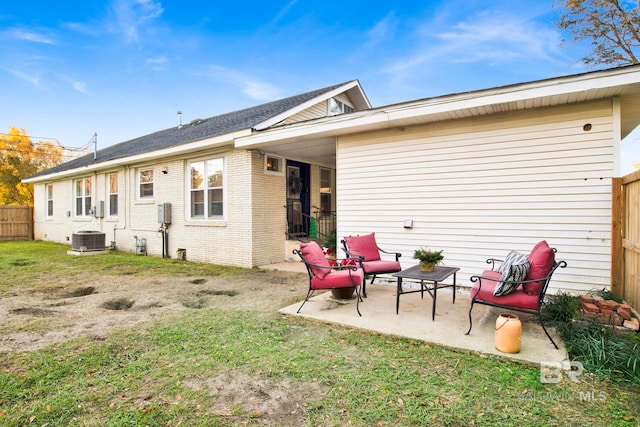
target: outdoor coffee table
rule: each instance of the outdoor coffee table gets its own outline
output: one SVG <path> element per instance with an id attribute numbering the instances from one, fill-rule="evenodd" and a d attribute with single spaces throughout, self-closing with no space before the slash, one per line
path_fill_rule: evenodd
<path id="1" fill-rule="evenodd" d="M 456 291 L 456 274 L 459 269 L 458 267 L 452 267 L 436 266 L 434 272 L 425 272 L 420 270 L 420 266 L 418 265 L 410 268 L 393 274 L 397 279 L 396 310 L 397 315 L 399 312 L 399 300 L 401 294 L 406 294 L 420 292 L 423 299 L 425 290 L 432 296 L 432 321 L 435 320 L 437 290 L 448 287 L 453 287 L 453 303 L 455 303 Z M 420 289 L 409 291 L 403 291 L 402 285 L 403 279 L 408 279 L 420 282 Z M 453 274 L 453 283 L 448 285 L 442 285 L 441 283 Z"/>

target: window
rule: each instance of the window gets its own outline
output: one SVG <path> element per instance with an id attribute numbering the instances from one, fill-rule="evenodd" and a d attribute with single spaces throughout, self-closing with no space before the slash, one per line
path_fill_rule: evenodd
<path id="1" fill-rule="evenodd" d="M 53 215 L 53 185 L 48 183 L 45 187 L 46 197 L 46 216 L 48 217 L 52 217 Z"/>
<path id="2" fill-rule="evenodd" d="M 284 159 L 280 157 L 266 154 L 265 157 L 265 171 L 279 173 L 283 173 Z"/>
<path id="3" fill-rule="evenodd" d="M 109 212 L 109 216 L 114 217 L 118 216 L 118 173 L 112 173 L 108 175 L 108 192 Z"/>
<path id="4" fill-rule="evenodd" d="M 354 111 L 354 108 L 347 104 L 334 98 L 330 98 L 328 102 L 328 109 L 327 114 L 330 116 L 346 113 L 350 113 Z"/>
<path id="5" fill-rule="evenodd" d="M 332 173 L 331 169 L 324 168 L 320 168 L 320 207 L 323 212 L 332 211 Z"/>
<path id="6" fill-rule="evenodd" d="M 140 170 L 138 175 L 139 187 L 139 198 L 152 198 L 154 194 L 153 169 L 146 169 L 144 170 Z"/>
<path id="7" fill-rule="evenodd" d="M 79 217 L 86 216 L 90 215 L 92 199 L 91 177 L 81 179 L 75 180 L 75 215 Z"/>
<path id="8" fill-rule="evenodd" d="M 223 188 L 223 180 L 224 166 L 223 159 L 211 159 L 191 162 L 189 166 L 190 200 L 190 218 L 209 218 L 222 217 L 224 212 L 223 197 L 224 193 Z"/>

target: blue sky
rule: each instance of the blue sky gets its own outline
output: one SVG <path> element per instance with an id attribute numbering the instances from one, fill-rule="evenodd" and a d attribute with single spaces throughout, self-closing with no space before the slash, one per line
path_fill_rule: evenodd
<path id="1" fill-rule="evenodd" d="M 563 35 L 555 26 L 558 11 L 552 8 L 552 0 L 343 1 L 291 0 L 254 1 L 176 0 L 38 1 L 26 0 L 5 2 L 0 7 L 0 95 L 0 133 L 13 126 L 25 129 L 34 141 L 51 138 L 68 147 L 84 147 L 97 132 L 99 148 L 177 125 L 177 111 L 181 110 L 183 123 L 358 78 L 374 106 L 590 71 L 579 62 L 585 51 L 572 43 L 562 44 Z M 638 143 L 626 145 L 640 154 Z"/>

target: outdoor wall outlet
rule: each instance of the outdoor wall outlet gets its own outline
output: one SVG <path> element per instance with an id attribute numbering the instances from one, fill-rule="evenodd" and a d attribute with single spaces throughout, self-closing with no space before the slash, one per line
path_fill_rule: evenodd
<path id="1" fill-rule="evenodd" d="M 411 219 L 405 219 L 404 222 L 404 228 L 407 229 L 412 229 L 413 227 L 413 220 Z"/>

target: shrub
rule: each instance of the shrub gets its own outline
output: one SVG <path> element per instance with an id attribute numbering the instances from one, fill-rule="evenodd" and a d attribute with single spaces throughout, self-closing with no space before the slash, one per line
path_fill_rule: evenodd
<path id="1" fill-rule="evenodd" d="M 560 293 L 546 304 L 543 313 L 546 319 L 551 319 L 555 324 L 556 328 L 564 340 L 571 359 L 582 363 L 586 369 L 599 375 L 618 376 L 624 379 L 640 384 L 640 340 L 637 334 L 618 330 L 613 326 L 602 322 L 598 319 L 590 319 L 583 316 L 579 313 L 579 303 L 577 297 L 564 293 Z M 597 294 L 607 299 L 618 300 L 617 296 L 609 291 L 604 292 L 599 290 Z"/>

